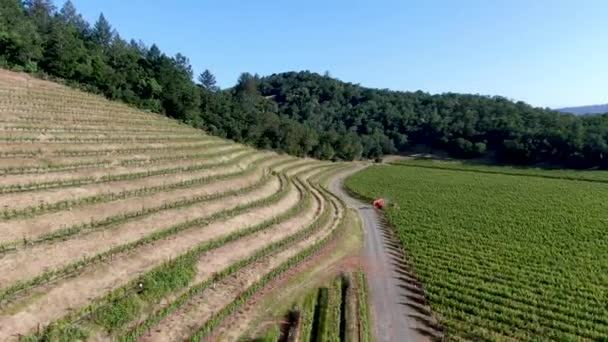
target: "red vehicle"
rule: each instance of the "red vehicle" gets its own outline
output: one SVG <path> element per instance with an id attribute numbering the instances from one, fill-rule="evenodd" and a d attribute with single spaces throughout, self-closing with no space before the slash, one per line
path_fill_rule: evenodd
<path id="1" fill-rule="evenodd" d="M 373 204 L 374 208 L 379 209 L 383 209 L 385 205 L 385 203 L 384 199 L 380 198 L 375 200 L 374 199 Z"/>

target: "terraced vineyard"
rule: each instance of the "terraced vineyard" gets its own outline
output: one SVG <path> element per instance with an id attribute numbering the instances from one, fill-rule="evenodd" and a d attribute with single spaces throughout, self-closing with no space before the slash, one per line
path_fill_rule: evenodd
<path id="1" fill-rule="evenodd" d="M 347 187 L 367 198 L 386 197 L 390 203 L 386 216 L 395 228 L 412 264 L 402 272 L 415 288 L 420 285 L 432 308 L 436 312 L 448 338 L 452 340 L 515 340 L 530 341 L 553 340 L 585 340 L 606 341 L 608 337 L 608 188 L 606 172 L 547 170 L 475 165 L 453 162 L 405 161 L 393 166 L 376 166 L 358 173 L 347 180 Z"/>
<path id="2" fill-rule="evenodd" d="M 0 340 L 51 341 L 88 340 L 155 341 L 212 339 L 218 327 L 270 281 L 319 251 L 341 231 L 345 205 L 321 186 L 319 181 L 349 167 L 344 164 L 299 159 L 256 150 L 205 134 L 162 116 L 140 111 L 56 84 L 0 70 Z M 230 332 L 236 338 L 240 332 L 236 329 Z"/>

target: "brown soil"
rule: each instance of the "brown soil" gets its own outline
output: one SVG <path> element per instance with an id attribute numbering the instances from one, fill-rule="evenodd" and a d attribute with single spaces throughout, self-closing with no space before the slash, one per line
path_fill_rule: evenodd
<path id="1" fill-rule="evenodd" d="M 192 298 L 189 303 L 167 318 L 140 340 L 146 341 L 186 340 L 195 330 L 216 313 L 235 299 L 240 293 L 287 260 L 301 251 L 322 239 L 334 229 L 339 220 L 336 220 L 327 225 L 316 233 L 290 246 L 241 270 L 232 276 L 221 280 L 213 287 Z"/>
<path id="2" fill-rule="evenodd" d="M 2 257 L 0 267 L 0 284 L 10 284 L 14 282 L 31 278 L 49 269 L 55 269 L 88 256 L 92 256 L 117 246 L 136 241 L 150 234 L 184 222 L 199 218 L 207 217 L 216 212 L 228 210 L 248 202 L 267 196 L 276 189 L 276 182 L 269 182 L 268 184 L 249 193 L 179 209 L 162 211 L 139 220 L 126 223 L 112 229 L 93 232 L 88 234 L 52 244 L 43 244 L 20 250 Z"/>
<path id="3" fill-rule="evenodd" d="M 18 209 L 37 205 L 41 203 L 53 203 L 66 200 L 73 200 L 102 193 L 118 193 L 126 191 L 181 182 L 193 179 L 236 172 L 246 167 L 252 162 L 265 156 L 264 154 L 256 153 L 245 158 L 236 165 L 191 172 L 181 172 L 168 175 L 160 175 L 147 177 L 131 180 L 117 181 L 83 185 L 78 187 L 71 187 L 7 194 L 0 196 L 0 208 Z M 222 160 L 230 160 L 233 156 L 223 156 Z"/>
<path id="4" fill-rule="evenodd" d="M 273 226 L 263 231 L 247 236 L 235 241 L 222 246 L 202 255 L 197 266 L 197 275 L 191 284 L 197 284 L 206 281 L 215 273 L 223 269 L 227 266 L 252 255 L 269 244 L 273 243 L 293 234 L 307 226 L 319 215 L 323 205 L 324 199 L 315 194 L 312 207 L 305 211 L 288 220 Z M 179 292 L 173 294 L 154 307 L 150 308 L 149 312 L 155 311 L 170 303 L 190 288 L 186 288 Z M 146 317 L 141 317 L 141 320 L 131 324 L 132 327 L 140 322 Z M 175 319 L 169 316 L 166 320 L 171 321 Z M 307 177 L 315 172 L 314 171 L 303 177 Z"/>
<path id="5" fill-rule="evenodd" d="M 46 325 L 64 315 L 71 310 L 80 307 L 148 271 L 163 261 L 173 258 L 196 246 L 201 243 L 262 222 L 294 205 L 299 199 L 298 192 L 294 189 L 283 199 L 273 206 L 258 208 L 232 218 L 215 222 L 202 229 L 192 229 L 166 239 L 139 248 L 131 252 L 118 255 L 104 264 L 87 270 L 77 277 L 67 279 L 50 285 L 46 288 L 44 293 L 33 294 L 31 300 L 21 307 L 19 312 L 11 315 L 0 315 L 0 340 L 5 340 L 16 334 L 26 334 L 39 324 Z M 275 186 L 274 192 L 278 190 L 278 182 L 274 182 Z"/>
<path id="6" fill-rule="evenodd" d="M 31 240 L 42 235 L 51 233 L 64 228 L 80 224 L 103 220 L 111 217 L 118 216 L 128 213 L 135 213 L 147 208 L 157 208 L 163 205 L 173 203 L 190 198 L 240 189 L 252 185 L 261 179 L 262 173 L 258 171 L 236 179 L 230 179 L 192 187 L 157 193 L 140 197 L 132 197 L 126 199 L 74 208 L 68 211 L 61 211 L 37 216 L 30 218 L 5 222 L 0 222 L 0 231 L 4 232 L 0 238 L 0 243 L 12 242 L 25 239 Z"/>
<path id="7" fill-rule="evenodd" d="M 223 157 L 216 157 L 212 158 L 193 158 L 186 160 L 181 160 L 160 162 L 149 165 L 117 166 L 113 165 L 110 167 L 94 167 L 69 171 L 38 174 L 8 175 L 0 176 L 0 185 L 6 185 L 38 183 L 53 181 L 63 181 L 86 178 L 93 178 L 98 179 L 105 176 L 116 175 L 120 175 L 150 171 L 154 171 L 201 164 L 212 164 L 220 162 Z M 244 153 L 246 151 L 240 151 L 236 153 L 226 153 L 236 156 Z M 212 147 L 211 151 L 215 151 Z"/>

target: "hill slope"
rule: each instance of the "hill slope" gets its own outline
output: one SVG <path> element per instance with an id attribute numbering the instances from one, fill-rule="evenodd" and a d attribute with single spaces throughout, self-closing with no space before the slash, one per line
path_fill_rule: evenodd
<path id="1" fill-rule="evenodd" d="M 570 113 L 579 115 L 588 114 L 599 114 L 608 113 L 608 104 L 602 104 L 600 105 L 591 105 L 585 106 L 569 107 L 557 109 L 557 111 L 566 113 Z"/>
<path id="2" fill-rule="evenodd" d="M 56 84 L 0 70 L 0 340 L 8 341 L 27 335 L 31 339 L 136 339 L 153 330 L 147 339 L 163 341 L 205 336 L 244 300 L 267 282 L 320 248 L 335 233 L 344 213 L 344 206 L 317 185 L 317 179 L 330 175 L 346 165 L 290 157 L 260 151 L 212 136 L 163 116 L 140 111 Z"/>

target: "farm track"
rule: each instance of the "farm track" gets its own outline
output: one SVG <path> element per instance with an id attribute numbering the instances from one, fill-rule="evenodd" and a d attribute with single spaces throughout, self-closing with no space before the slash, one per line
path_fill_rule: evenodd
<path id="1" fill-rule="evenodd" d="M 413 318 L 416 312 L 403 304 L 403 299 L 413 294 L 397 277 L 400 267 L 390 247 L 390 239 L 386 235 L 380 216 L 369 203 L 364 203 L 352 197 L 344 190 L 343 181 L 349 174 L 343 174 L 332 182 L 330 189 L 358 212 L 364 225 L 365 234 L 364 253 L 363 251 L 364 263 L 369 269 L 370 304 L 376 324 L 374 332 L 375 339 L 380 342 L 405 341 L 426 341 L 430 339 L 419 331 L 421 324 Z M 350 174 L 358 170 L 352 170 Z"/>

